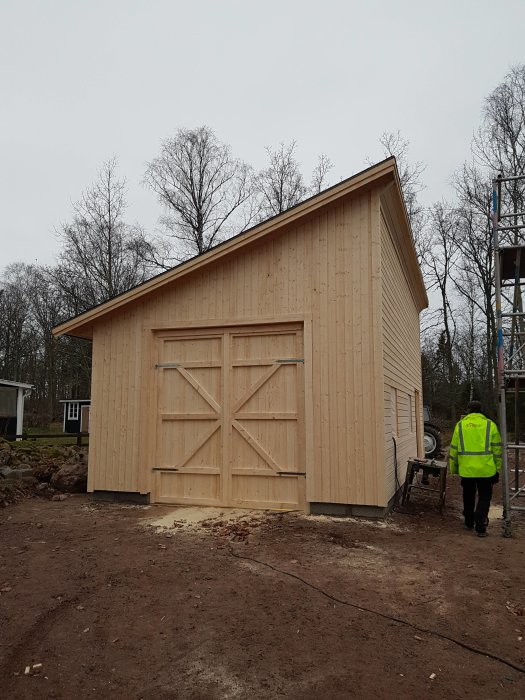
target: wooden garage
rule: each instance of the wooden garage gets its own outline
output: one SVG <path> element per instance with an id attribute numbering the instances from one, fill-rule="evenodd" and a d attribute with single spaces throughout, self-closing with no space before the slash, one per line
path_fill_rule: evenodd
<path id="1" fill-rule="evenodd" d="M 157 503 L 202 504 L 258 508 L 303 509 L 319 512 L 380 515 L 387 509 L 403 476 L 408 458 L 422 452 L 422 418 L 419 313 L 428 304 L 404 205 L 394 158 L 370 168 L 242 234 L 57 327 L 54 332 L 93 339 L 93 353 L 88 490 L 98 497 L 133 497 Z"/>

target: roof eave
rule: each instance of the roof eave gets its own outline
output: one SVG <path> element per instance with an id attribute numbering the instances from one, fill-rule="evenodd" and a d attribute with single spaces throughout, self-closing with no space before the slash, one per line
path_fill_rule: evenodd
<path id="1" fill-rule="evenodd" d="M 13 387 L 11 388 L 33 389 L 34 385 L 29 384 L 25 383 L 15 382 L 8 380 L 0 380 L 0 386 Z"/>
<path id="2" fill-rule="evenodd" d="M 429 302 L 420 265 L 418 259 L 412 230 L 408 213 L 402 191 L 401 183 L 398 170 L 396 165 L 394 173 L 394 180 L 386 189 L 395 187 L 397 191 L 397 196 L 395 197 L 397 212 L 402 224 L 402 241 L 405 245 L 402 246 L 404 259 L 410 274 L 410 285 L 420 312 L 428 307 Z"/>

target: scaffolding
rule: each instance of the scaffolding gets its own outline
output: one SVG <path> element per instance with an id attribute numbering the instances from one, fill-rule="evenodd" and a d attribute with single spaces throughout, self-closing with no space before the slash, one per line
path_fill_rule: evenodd
<path id="1" fill-rule="evenodd" d="M 495 280 L 495 295 L 497 334 L 497 365 L 499 404 L 499 423 L 503 446 L 502 460 L 503 514 L 503 536 L 510 537 L 512 533 L 512 511 L 525 511 L 525 441 L 521 439 L 520 410 L 520 395 L 525 394 L 525 314 L 523 308 L 523 298 L 525 291 L 525 176 L 505 176 L 501 174 L 493 181 L 492 204 L 492 219 Z"/>

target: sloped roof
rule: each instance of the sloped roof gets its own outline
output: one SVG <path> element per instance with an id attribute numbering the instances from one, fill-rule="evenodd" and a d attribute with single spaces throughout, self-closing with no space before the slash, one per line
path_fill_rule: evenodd
<path id="1" fill-rule="evenodd" d="M 204 266 L 236 251 L 251 243 L 292 223 L 360 189 L 383 182 L 395 186 L 402 216 L 403 225 L 402 240 L 411 271 L 410 282 L 413 286 L 423 308 L 427 305 L 428 301 L 412 238 L 409 220 L 404 202 L 395 157 L 390 157 L 303 201 L 291 208 L 219 244 L 206 252 L 189 259 L 167 271 L 153 277 L 145 282 L 102 303 L 56 326 L 53 330 L 53 335 L 72 335 L 87 338 L 92 337 L 92 325 L 107 314 L 143 297 Z"/>

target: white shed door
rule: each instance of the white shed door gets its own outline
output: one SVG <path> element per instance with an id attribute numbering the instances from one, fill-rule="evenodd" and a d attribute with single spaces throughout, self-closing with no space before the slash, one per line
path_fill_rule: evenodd
<path id="1" fill-rule="evenodd" d="M 289 325 L 246 329 L 224 329 L 163 335 L 158 337 L 157 392 L 158 411 L 156 443 L 154 500 L 160 502 L 289 509 L 304 507 L 305 460 L 304 453 L 304 384 L 302 327 Z"/>

